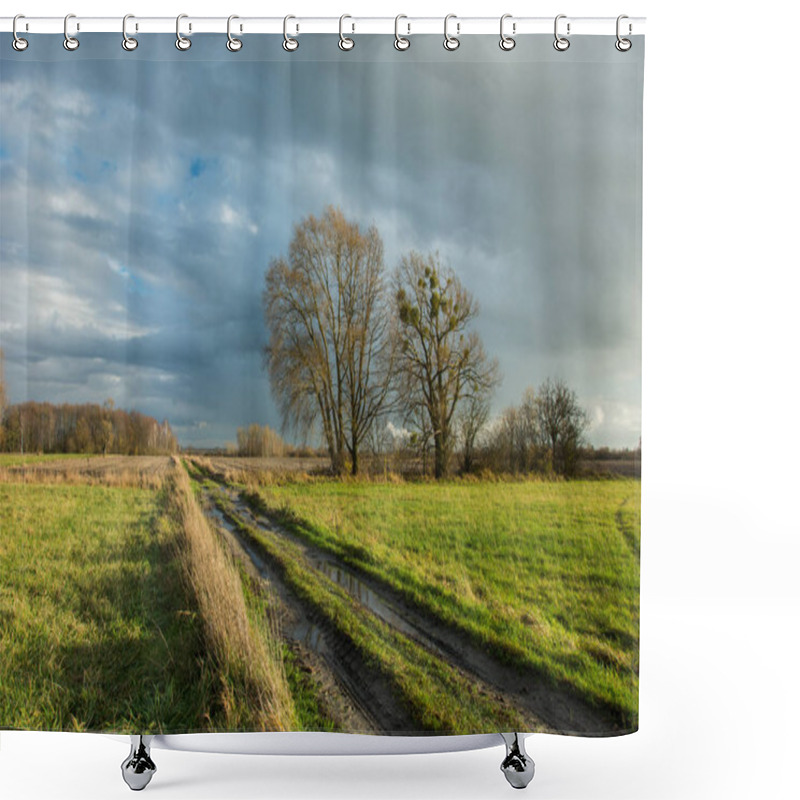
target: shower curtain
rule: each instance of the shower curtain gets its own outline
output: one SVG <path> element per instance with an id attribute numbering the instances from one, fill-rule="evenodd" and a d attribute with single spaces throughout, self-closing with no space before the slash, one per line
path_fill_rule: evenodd
<path id="1" fill-rule="evenodd" d="M 391 734 L 469 734 L 512 730 L 603 736 L 633 732 L 638 726 L 641 356 L 641 172 L 643 36 L 624 52 L 610 35 L 574 37 L 568 50 L 553 47 L 553 36 L 527 36 L 505 51 L 494 36 L 471 36 L 449 51 L 438 36 L 418 36 L 403 50 L 384 35 L 356 35 L 349 50 L 330 35 L 302 35 L 295 51 L 278 35 L 242 36 L 243 46 L 226 48 L 224 35 L 197 35 L 181 50 L 172 34 L 147 34 L 129 51 L 116 34 L 95 32 L 70 51 L 59 36 L 30 36 L 27 49 L 16 51 L 5 33 L 0 48 L 0 569 L 0 728 L 151 733 L 219 731 L 331 731 Z"/>

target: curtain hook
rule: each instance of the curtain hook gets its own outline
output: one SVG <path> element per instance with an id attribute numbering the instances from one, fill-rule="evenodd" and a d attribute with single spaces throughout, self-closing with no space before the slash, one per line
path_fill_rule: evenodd
<path id="1" fill-rule="evenodd" d="M 349 14 L 345 14 L 340 17 L 339 24 L 339 40 L 338 45 L 341 50 L 346 51 L 353 49 L 355 43 L 353 39 L 344 36 L 343 31 L 343 23 L 345 19 L 353 19 Z M 353 29 L 354 31 L 354 24 Z"/>
<path id="2" fill-rule="evenodd" d="M 282 44 L 284 50 L 291 52 L 295 51 L 299 46 L 299 40 L 296 38 L 290 37 L 287 30 L 288 22 L 291 19 L 296 19 L 296 17 L 292 15 L 288 15 L 284 18 L 283 31 L 284 40 Z"/>
<path id="3" fill-rule="evenodd" d="M 232 15 L 228 17 L 227 28 L 227 36 L 228 40 L 226 44 L 227 49 L 232 52 L 238 52 L 243 47 L 243 42 L 241 39 L 233 37 L 231 31 L 231 21 L 240 18 L 236 15 Z"/>
<path id="4" fill-rule="evenodd" d="M 188 18 L 188 14 L 179 14 L 176 19 L 176 40 L 175 44 L 176 48 L 182 51 L 186 51 L 190 48 L 192 43 L 189 38 L 182 36 L 180 29 L 180 23 L 182 19 Z"/>
<path id="5" fill-rule="evenodd" d="M 64 21 L 64 38 L 63 47 L 69 51 L 75 51 L 79 46 L 79 40 L 76 38 L 69 35 L 68 28 L 69 19 L 76 18 L 76 14 L 66 14 Z"/>
<path id="6" fill-rule="evenodd" d="M 504 33 L 504 23 L 506 19 L 512 18 L 512 14 L 503 14 L 500 20 L 500 40 L 499 45 L 502 50 L 507 51 L 514 49 L 516 42 L 514 38 Z M 515 23 L 511 28 L 515 33 Z"/>
<path id="7" fill-rule="evenodd" d="M 628 15 L 621 15 L 617 18 L 616 25 L 616 39 L 615 46 L 618 51 L 622 52 L 626 52 L 630 50 L 632 46 L 632 42 L 630 39 L 621 37 L 620 28 L 620 24 L 623 19 L 629 19 Z M 629 35 L 632 29 L 632 27 L 629 23 Z"/>
<path id="8" fill-rule="evenodd" d="M 13 37 L 12 46 L 16 51 L 21 52 L 28 48 L 29 43 L 28 40 L 18 36 L 17 29 L 17 21 L 26 17 L 23 15 L 19 14 L 13 17 L 12 29 Z"/>
<path id="9" fill-rule="evenodd" d="M 127 23 L 128 19 L 136 18 L 131 14 L 127 14 L 123 17 L 122 26 L 122 35 L 123 37 L 121 45 L 126 51 L 134 51 L 138 46 L 138 39 L 128 36 L 127 31 Z"/>
<path id="10" fill-rule="evenodd" d="M 560 35 L 558 29 L 559 21 L 568 17 L 564 14 L 560 14 L 555 17 L 554 26 L 554 34 L 555 38 L 553 47 L 558 51 L 562 52 L 567 50 L 570 45 L 569 39 Z M 569 36 L 570 28 L 570 23 L 567 23 L 567 33 Z"/>
<path id="11" fill-rule="evenodd" d="M 456 50 L 460 45 L 460 40 L 455 36 L 451 36 L 448 31 L 448 24 L 450 19 L 457 19 L 457 15 L 453 14 L 448 14 L 444 20 L 444 38 L 443 45 L 445 49 L 452 52 Z M 457 22 L 457 33 L 458 33 L 460 26 Z"/>
<path id="12" fill-rule="evenodd" d="M 395 38 L 394 47 L 399 51 L 406 51 L 410 46 L 410 39 L 400 36 L 399 31 L 399 21 L 402 19 L 407 19 L 406 15 L 402 14 L 395 17 Z M 408 30 L 408 34 L 410 34 L 410 24 L 407 23 Z"/>

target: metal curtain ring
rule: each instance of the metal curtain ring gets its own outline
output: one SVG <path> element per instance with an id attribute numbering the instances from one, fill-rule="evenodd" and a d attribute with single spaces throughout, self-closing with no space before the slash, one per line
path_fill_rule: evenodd
<path id="1" fill-rule="evenodd" d="M 460 40 L 455 36 L 451 36 L 448 31 L 448 24 L 450 19 L 456 19 L 458 15 L 452 14 L 448 14 L 444 20 L 444 38 L 443 45 L 445 49 L 452 52 L 456 50 L 460 45 Z M 457 33 L 459 30 L 460 26 L 457 22 Z"/>
<path id="2" fill-rule="evenodd" d="M 289 19 L 295 19 L 294 15 L 288 15 L 284 18 L 283 33 L 284 40 L 282 44 L 284 50 L 288 52 L 294 52 L 299 46 L 299 40 L 288 35 L 287 27 Z"/>
<path id="3" fill-rule="evenodd" d="M 514 38 L 504 33 L 504 23 L 506 19 L 512 18 L 512 14 L 503 14 L 500 20 L 500 40 L 499 45 L 502 50 L 507 51 L 514 49 L 516 42 Z M 515 24 L 513 24 L 512 29 L 515 33 Z"/>
<path id="4" fill-rule="evenodd" d="M 71 18 L 76 18 L 76 14 L 66 14 L 64 21 L 64 38 L 63 47 L 69 51 L 75 51 L 79 46 L 79 40 L 76 38 L 69 35 L 68 28 L 68 23 Z"/>
<path id="5" fill-rule="evenodd" d="M 566 51 L 570 45 L 569 39 L 560 35 L 558 29 L 560 19 L 565 19 L 568 17 L 564 14 L 560 14 L 555 17 L 554 26 L 554 34 L 555 38 L 553 47 L 558 51 L 562 52 Z M 567 23 L 567 33 L 569 36 L 570 30 L 570 23 Z"/>
<path id="6" fill-rule="evenodd" d="M 353 19 L 349 14 L 345 14 L 340 17 L 339 24 L 339 40 L 338 45 L 341 50 L 346 51 L 353 49 L 355 43 L 353 39 L 344 36 L 343 31 L 343 23 L 345 19 Z"/>
<path id="7" fill-rule="evenodd" d="M 122 35 L 123 37 L 121 45 L 126 51 L 134 51 L 138 46 L 138 40 L 127 35 L 127 19 L 135 18 L 133 14 L 128 14 L 123 17 L 122 26 Z"/>
<path id="8" fill-rule="evenodd" d="M 19 14 L 13 17 L 12 30 L 13 35 L 12 46 L 16 51 L 21 52 L 28 48 L 29 42 L 25 39 L 18 36 L 17 29 L 17 21 L 26 17 L 23 15 Z"/>
<path id="9" fill-rule="evenodd" d="M 176 40 L 175 44 L 176 48 L 182 51 L 186 51 L 190 48 L 192 43 L 189 38 L 182 36 L 180 29 L 180 23 L 183 18 L 188 18 L 188 14 L 179 14 L 176 19 Z"/>
<path id="10" fill-rule="evenodd" d="M 615 46 L 618 51 L 622 52 L 626 52 L 630 50 L 632 46 L 632 42 L 630 39 L 621 37 L 620 30 L 620 24 L 623 19 L 628 19 L 628 15 L 621 15 L 617 18 L 616 25 L 616 39 Z M 629 24 L 629 34 L 631 29 Z"/>
<path id="11" fill-rule="evenodd" d="M 402 19 L 407 19 L 407 16 L 400 14 L 395 19 L 395 36 L 394 47 L 399 51 L 406 51 L 410 46 L 410 39 L 400 36 L 399 31 L 399 21 Z M 408 34 L 410 34 L 410 26 L 407 22 Z"/>
<path id="12" fill-rule="evenodd" d="M 243 44 L 242 40 L 232 36 L 231 29 L 231 21 L 240 18 L 236 15 L 232 15 L 228 17 L 227 28 L 227 39 L 226 46 L 229 51 L 233 52 L 237 52 L 242 49 Z"/>

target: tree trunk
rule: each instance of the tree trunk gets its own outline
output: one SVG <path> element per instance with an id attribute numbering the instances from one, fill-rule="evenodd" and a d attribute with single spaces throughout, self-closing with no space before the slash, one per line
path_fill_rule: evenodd
<path id="1" fill-rule="evenodd" d="M 446 444 L 441 433 L 434 434 L 434 475 L 437 480 L 442 478 L 446 475 L 447 469 L 447 459 Z"/>
<path id="2" fill-rule="evenodd" d="M 344 458 L 342 450 L 331 449 L 330 453 L 332 473 L 338 477 L 344 473 Z"/>

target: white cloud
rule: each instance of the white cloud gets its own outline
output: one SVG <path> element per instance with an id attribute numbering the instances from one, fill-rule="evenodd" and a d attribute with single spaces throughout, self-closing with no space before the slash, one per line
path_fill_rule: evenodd
<path id="1" fill-rule="evenodd" d="M 220 207 L 219 216 L 220 221 L 227 226 L 244 228 L 254 235 L 258 233 L 258 226 L 254 224 L 244 212 L 234 209 L 228 202 L 223 202 Z"/>

